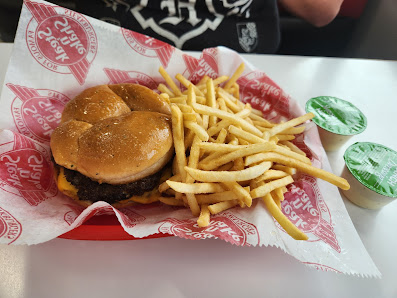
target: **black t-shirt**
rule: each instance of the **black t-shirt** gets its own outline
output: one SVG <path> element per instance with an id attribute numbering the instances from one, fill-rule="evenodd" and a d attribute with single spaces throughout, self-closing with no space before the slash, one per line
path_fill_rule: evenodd
<path id="1" fill-rule="evenodd" d="M 76 10 L 87 15 L 112 23 L 131 30 L 151 36 L 185 50 L 201 50 L 205 48 L 223 45 L 239 52 L 264 53 L 273 53 L 277 50 L 280 39 L 278 12 L 276 0 L 137 0 L 86 0 L 77 2 Z"/>

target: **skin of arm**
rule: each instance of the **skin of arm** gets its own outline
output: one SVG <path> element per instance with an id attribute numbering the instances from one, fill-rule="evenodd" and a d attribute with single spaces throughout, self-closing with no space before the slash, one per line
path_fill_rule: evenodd
<path id="1" fill-rule="evenodd" d="M 313 25 L 317 27 L 321 27 L 328 24 L 336 17 L 339 12 L 343 0 L 279 0 L 279 3 L 289 12 L 299 17 Z"/>

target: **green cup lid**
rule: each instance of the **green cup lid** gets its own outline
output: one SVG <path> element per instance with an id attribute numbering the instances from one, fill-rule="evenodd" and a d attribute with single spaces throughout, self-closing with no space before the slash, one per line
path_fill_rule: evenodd
<path id="1" fill-rule="evenodd" d="M 349 147 L 344 154 L 344 159 L 347 167 L 355 178 L 368 188 L 382 195 L 395 198 L 397 197 L 397 152 L 385 146 L 368 142 L 357 142 Z"/>
<path id="2" fill-rule="evenodd" d="M 306 104 L 306 111 L 314 113 L 315 117 L 311 120 L 322 128 L 333 133 L 344 135 L 353 135 L 358 134 L 364 131 L 367 125 L 367 119 L 361 111 L 349 102 L 335 97 L 325 96 L 321 96 L 319 97 L 311 98 Z"/>

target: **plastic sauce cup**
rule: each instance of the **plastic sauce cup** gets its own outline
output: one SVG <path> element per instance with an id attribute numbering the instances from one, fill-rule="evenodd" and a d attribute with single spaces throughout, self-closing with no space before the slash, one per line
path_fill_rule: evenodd
<path id="1" fill-rule="evenodd" d="M 345 165 L 342 175 L 349 183 L 352 187 L 348 190 L 342 191 L 349 200 L 359 206 L 370 209 L 379 209 L 397 198 L 397 152 L 385 146 L 373 143 L 365 142 L 359 142 L 350 146 L 346 151 L 344 155 Z"/>
<path id="2" fill-rule="evenodd" d="M 314 113 L 315 117 L 311 120 L 318 125 L 320 137 L 325 151 L 336 151 L 348 140 L 354 135 L 356 135 L 364 131 L 367 125 L 367 120 L 364 114 L 350 102 L 335 97 L 325 96 L 318 97 L 312 98 L 306 103 L 306 111 Z"/>

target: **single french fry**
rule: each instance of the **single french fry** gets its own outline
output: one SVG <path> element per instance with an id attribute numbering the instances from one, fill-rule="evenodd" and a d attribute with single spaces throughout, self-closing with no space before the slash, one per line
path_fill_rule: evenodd
<path id="1" fill-rule="evenodd" d="M 193 85 L 189 85 L 188 88 L 188 92 L 187 101 L 186 101 L 189 106 L 193 106 L 193 104 L 197 102 L 196 94 L 195 93 L 193 87 Z"/>
<path id="2" fill-rule="evenodd" d="M 241 63 L 235 71 L 234 74 L 230 77 L 229 81 L 225 84 L 224 89 L 226 90 L 232 87 L 233 85 L 237 80 L 243 72 L 245 67 L 244 63 Z"/>
<path id="3" fill-rule="evenodd" d="M 276 204 L 270 194 L 268 194 L 263 197 L 263 200 L 266 206 L 270 213 L 279 223 L 290 236 L 296 240 L 307 240 L 308 238 L 309 237 L 300 230 L 284 215 L 280 209 Z"/>
<path id="4" fill-rule="evenodd" d="M 254 144 L 244 145 L 237 145 L 221 143 L 202 142 L 201 144 L 200 142 L 200 148 L 204 149 L 203 150 L 215 152 L 231 152 L 239 150 L 248 148 L 252 148 L 252 145 Z"/>
<path id="5" fill-rule="evenodd" d="M 230 201 L 226 201 L 214 204 L 208 206 L 208 208 L 210 211 L 210 213 L 214 215 L 226 210 L 235 207 L 237 204 L 238 206 L 238 200 L 232 200 Z"/>
<path id="6" fill-rule="evenodd" d="M 189 207 L 191 211 L 193 216 L 199 216 L 200 212 L 200 208 L 195 197 L 195 194 L 190 193 L 186 193 L 186 200 Z"/>
<path id="7" fill-rule="evenodd" d="M 162 76 L 171 89 L 173 93 L 177 96 L 181 96 L 182 94 L 181 90 L 180 90 L 174 82 L 171 77 L 162 66 L 160 66 L 159 71 L 159 72 Z"/>
<path id="8" fill-rule="evenodd" d="M 272 197 L 274 201 L 274 202 L 281 211 L 281 204 L 280 200 L 275 192 L 275 190 L 273 190 L 270 194 Z"/>
<path id="9" fill-rule="evenodd" d="M 208 208 L 208 204 L 203 204 L 202 206 L 201 204 L 201 209 L 200 214 L 198 218 L 197 223 L 199 227 L 206 227 L 209 225 L 210 221 L 210 212 Z"/>
<path id="10" fill-rule="evenodd" d="M 291 150 L 292 151 L 301 155 L 306 156 L 306 153 L 303 151 L 301 149 L 291 142 L 287 141 L 281 141 L 280 143 L 290 148 Z"/>
<path id="11" fill-rule="evenodd" d="M 253 180 L 257 183 L 258 183 L 262 181 L 273 180 L 282 178 L 288 176 L 289 174 L 285 173 L 287 172 L 276 170 L 271 169 L 266 171 L 261 175 Z M 271 165 L 271 162 L 267 162 L 270 163 Z"/>
<path id="12" fill-rule="evenodd" d="M 184 166 L 186 166 L 186 161 L 184 141 L 183 115 L 179 107 L 175 104 L 171 104 L 172 120 L 172 130 L 175 150 L 176 154 L 176 158 L 178 162 L 179 174 L 180 172 L 183 182 L 186 178 L 186 174 L 184 170 Z"/>
<path id="13" fill-rule="evenodd" d="M 195 136 L 191 148 L 189 158 L 188 166 L 192 168 L 197 168 L 198 160 L 199 160 L 200 150 L 199 143 L 200 145 L 201 141 L 198 136 Z M 198 216 L 200 212 L 200 208 L 194 194 L 190 193 L 186 193 L 186 199 L 189 206 L 193 215 Z M 192 183 L 194 182 L 194 178 L 192 178 L 188 173 L 186 176 L 186 183 Z"/>
<path id="14" fill-rule="evenodd" d="M 178 182 L 167 180 L 166 183 L 173 189 L 178 192 L 183 193 L 188 193 L 199 194 L 210 193 L 223 192 L 224 188 L 220 185 L 216 183 L 186 183 Z"/>
<path id="15" fill-rule="evenodd" d="M 221 182 L 240 181 L 244 181 L 253 179 L 263 174 L 267 170 L 266 164 L 260 164 L 243 170 L 237 171 L 206 171 L 185 167 L 185 169 L 195 180 L 205 182 Z"/>
<path id="16" fill-rule="evenodd" d="M 255 198 L 262 197 L 269 193 L 275 189 L 293 183 L 293 180 L 291 176 L 286 176 L 286 177 L 275 180 L 272 181 L 264 184 L 254 189 L 250 192 L 252 198 Z M 173 182 L 176 183 L 178 182 Z"/>
<path id="17" fill-rule="evenodd" d="M 276 135 L 281 133 L 287 129 L 301 124 L 308 120 L 312 119 L 315 115 L 312 113 L 308 113 L 304 115 L 293 119 L 283 123 L 279 124 L 275 126 L 269 130 L 270 136 Z"/>
<path id="18" fill-rule="evenodd" d="M 207 91 L 206 95 L 207 103 L 208 106 L 214 108 L 216 108 L 216 103 L 215 90 L 212 79 L 208 79 L 206 83 Z M 211 127 L 215 125 L 217 121 L 217 117 L 213 115 L 210 115 L 209 120 L 209 127 Z"/>
<path id="19" fill-rule="evenodd" d="M 199 159 L 200 151 L 200 147 L 201 141 L 199 137 L 197 136 L 196 136 L 193 141 L 193 143 L 191 147 L 188 166 L 191 168 L 197 168 L 198 163 Z M 189 183 L 188 179 L 187 182 Z"/>
<path id="20" fill-rule="evenodd" d="M 277 140 L 276 144 L 279 141 L 290 141 L 295 139 L 295 136 L 293 135 L 287 134 L 283 135 L 285 134 L 277 134 Z M 270 134 L 269 130 L 267 133 L 269 133 L 269 136 Z M 272 139 L 274 137 L 273 135 Z"/>
<path id="21" fill-rule="evenodd" d="M 293 135 L 303 133 L 305 129 L 305 126 L 300 126 L 298 127 L 292 127 L 287 129 L 283 131 L 283 134 L 295 134 Z"/>

